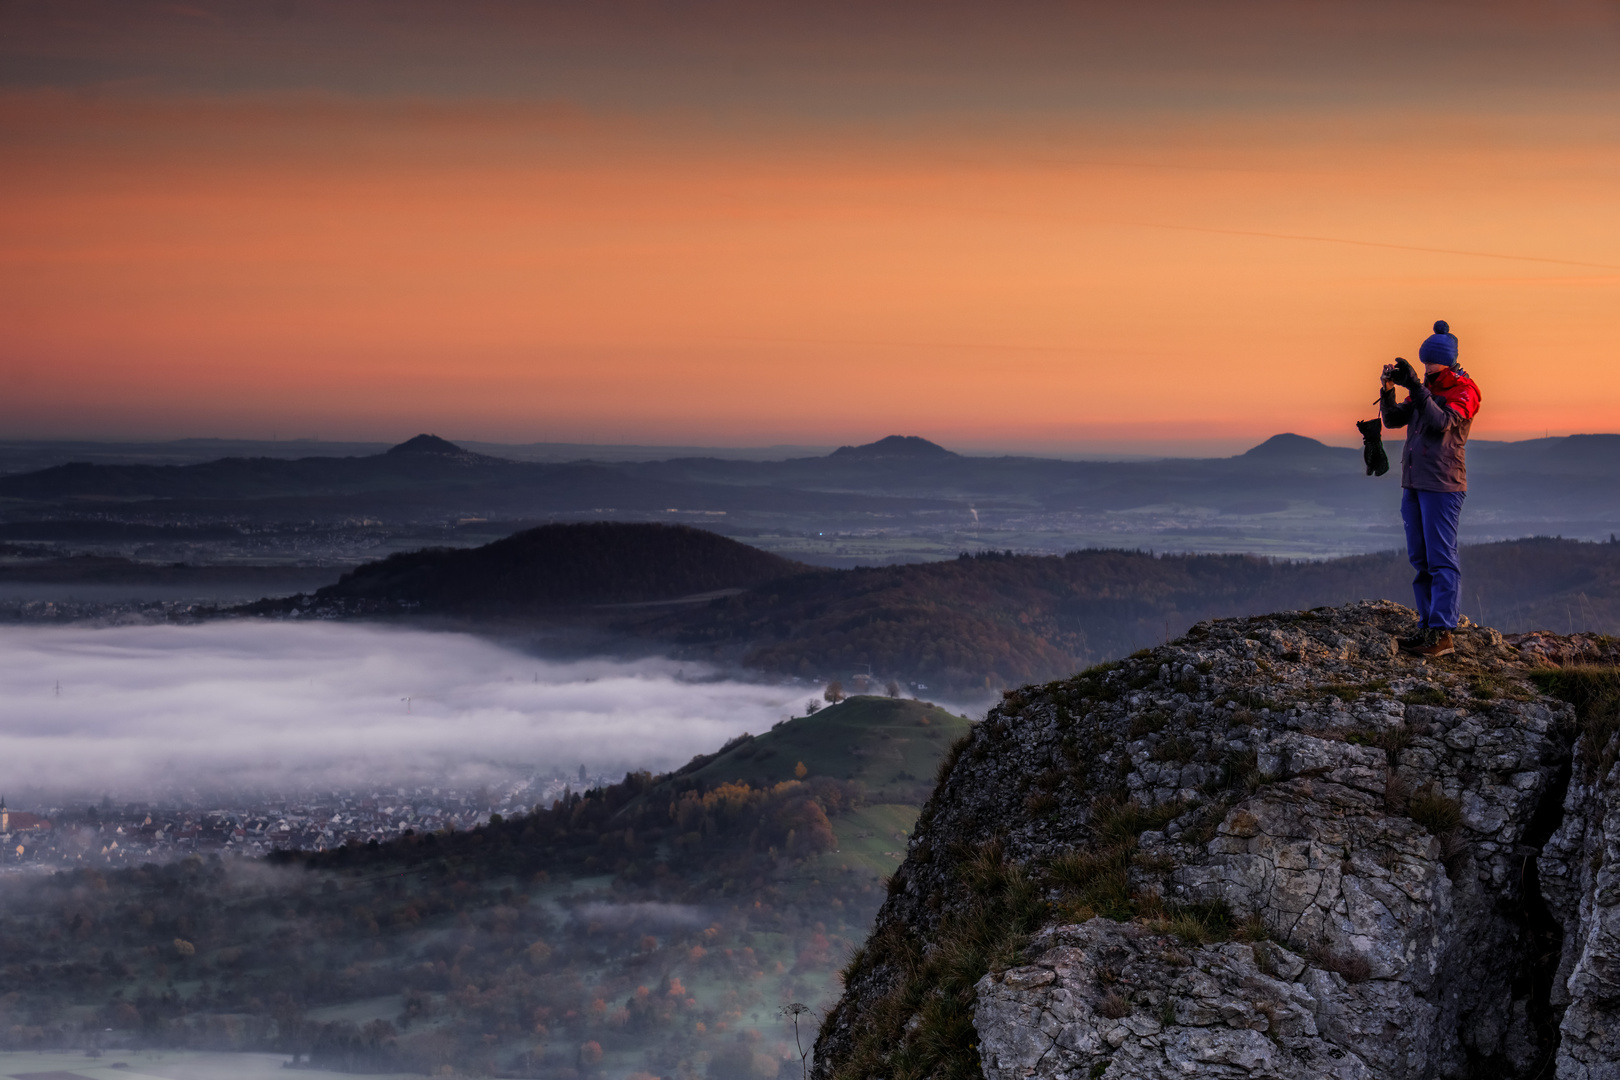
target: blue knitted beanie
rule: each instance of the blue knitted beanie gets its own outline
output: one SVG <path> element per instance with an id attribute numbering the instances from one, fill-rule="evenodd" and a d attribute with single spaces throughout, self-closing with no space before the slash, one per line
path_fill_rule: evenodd
<path id="1" fill-rule="evenodd" d="M 1444 320 L 1439 320 L 1434 323 L 1434 333 L 1423 342 L 1419 351 L 1420 361 L 1426 364 L 1436 364 L 1455 365 L 1458 357 L 1458 342 L 1456 337 L 1449 332 L 1449 324 Z"/>

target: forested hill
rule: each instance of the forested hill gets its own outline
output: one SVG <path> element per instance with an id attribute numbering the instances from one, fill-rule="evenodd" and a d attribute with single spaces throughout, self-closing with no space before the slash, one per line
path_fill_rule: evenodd
<path id="1" fill-rule="evenodd" d="M 366 564 L 313 596 L 261 602 L 245 610 L 259 614 L 363 615 L 376 613 L 448 615 L 471 621 L 534 618 L 587 624 L 660 644 L 687 657 L 736 663 L 772 673 L 827 680 L 863 676 L 948 692 L 988 691 L 1057 677 L 1174 638 L 1200 620 L 1382 599 L 1411 604 L 1411 567 L 1399 552 L 1291 563 L 1244 555 L 1168 555 L 1094 548 L 1053 557 L 981 552 L 942 562 L 838 571 L 809 568 L 720 536 L 680 525 L 598 523 L 544 526 L 471 550 L 430 549 Z M 1468 547 L 1463 550 L 1465 616 L 1507 632 L 1534 630 L 1615 632 L 1620 629 L 1620 545 L 1539 538 Z M 734 594 L 679 606 L 659 602 L 729 591 Z"/>
<path id="2" fill-rule="evenodd" d="M 400 554 L 361 566 L 316 594 L 316 602 L 341 602 L 363 611 L 372 604 L 434 613 L 477 616 L 508 616 L 573 605 L 652 602 L 751 586 L 807 570 L 802 565 L 713 533 L 678 525 L 601 522 L 541 526 L 474 549 L 432 549 Z"/>
<path id="3" fill-rule="evenodd" d="M 118 1076 L 118 1064 L 93 1071 L 82 1049 L 126 1057 L 133 1048 L 196 1047 L 291 1054 L 316 1068 L 371 1073 L 596 1080 L 657 1076 L 739 1080 L 802 1076 L 785 1002 L 831 1005 L 841 989 L 836 974 L 870 926 L 941 762 L 970 726 L 968 719 L 920 701 L 857 697 L 732 742 L 661 778 L 642 773 L 464 831 L 407 834 L 397 841 L 273 855 L 268 862 L 199 856 L 129 869 L 0 876 L 0 953 L 8 966 L 0 1007 L 0 1051 L 74 1046 L 79 1063 L 72 1072 L 30 1070 L 35 1077 Z M 238 1075 L 243 1065 L 190 1075 Z"/>
<path id="4" fill-rule="evenodd" d="M 953 561 L 796 576 L 698 608 L 670 612 L 634 627 L 640 633 L 664 636 L 692 651 L 736 659 L 762 670 L 801 676 L 845 679 L 860 672 L 926 683 L 932 690 L 990 690 L 1053 678 L 1177 637 L 1199 620 L 1265 611 L 1300 610 L 1372 598 L 1411 604 L 1411 570 L 1404 556 L 1394 552 L 1313 562 L 1284 562 L 1239 555 L 1154 555 L 1142 552 L 1084 550 L 1061 556 L 971 555 Z M 1464 548 L 1464 614 L 1503 631 L 1620 630 L 1620 543 L 1589 543 L 1543 538 Z"/>

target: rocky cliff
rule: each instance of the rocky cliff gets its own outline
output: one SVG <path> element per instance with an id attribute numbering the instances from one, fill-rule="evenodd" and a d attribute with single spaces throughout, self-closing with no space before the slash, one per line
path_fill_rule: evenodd
<path id="1" fill-rule="evenodd" d="M 847 968 L 845 995 L 821 1028 L 815 1073 L 823 1080 L 912 1078 L 1331 1077 L 1620 1077 L 1620 820 L 1612 668 L 1613 642 L 1539 635 L 1510 642 L 1489 628 L 1465 627 L 1455 656 L 1428 662 L 1398 655 L 1395 638 L 1414 629 L 1413 613 L 1393 603 L 1368 604 L 1197 624 L 1183 639 L 1070 679 L 1011 693 L 947 758 L 872 935 Z"/>

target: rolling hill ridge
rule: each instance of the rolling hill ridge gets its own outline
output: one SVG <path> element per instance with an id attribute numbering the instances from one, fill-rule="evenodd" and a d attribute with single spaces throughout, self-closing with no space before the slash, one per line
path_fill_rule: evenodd
<path id="1" fill-rule="evenodd" d="M 700 529 L 647 524 L 545 526 L 478 549 L 426 550 L 365 565 L 312 596 L 261 602 L 242 610 L 262 615 L 452 615 L 466 620 L 531 618 L 589 625 L 694 657 L 794 677 L 846 679 L 859 672 L 951 693 L 989 693 L 1019 683 L 1049 679 L 1168 640 L 1200 620 L 1262 610 L 1301 610 L 1365 599 L 1410 602 L 1410 566 L 1397 552 L 1302 563 L 1232 555 L 1155 555 L 1141 551 L 1083 550 L 1056 557 L 983 552 L 941 562 L 848 570 L 811 569 Z M 1540 538 L 1464 548 L 1465 614 L 1512 632 L 1544 628 L 1609 632 L 1620 629 L 1620 545 Z"/>
<path id="2" fill-rule="evenodd" d="M 474 453 L 437 436 L 421 435 L 380 454 L 346 457 L 233 457 L 187 465 L 72 463 L 0 477 L 0 526 L 49 521 L 127 523 L 345 523 L 360 518 L 383 519 L 393 526 L 472 519 L 518 524 L 584 516 L 670 520 L 670 513 L 704 514 L 737 536 L 763 530 L 808 534 L 877 531 L 970 536 L 980 526 L 1044 536 L 1046 529 L 1102 535 L 1118 528 L 1164 532 L 1168 546 L 1207 550 L 1266 550 L 1261 539 L 1288 530 L 1311 550 L 1365 550 L 1385 534 L 1396 542 L 1395 480 L 1366 478 L 1357 451 L 1281 433 L 1234 457 L 1110 462 L 960 455 L 918 436 L 892 436 L 819 456 L 757 461 L 710 457 L 640 461 L 535 463 Z M 1489 539 L 1546 532 L 1597 538 L 1620 531 L 1620 435 L 1595 434 L 1507 443 L 1476 440 L 1470 447 L 1470 509 L 1464 528 Z M 1145 523 L 1130 515 L 1158 507 Z"/>

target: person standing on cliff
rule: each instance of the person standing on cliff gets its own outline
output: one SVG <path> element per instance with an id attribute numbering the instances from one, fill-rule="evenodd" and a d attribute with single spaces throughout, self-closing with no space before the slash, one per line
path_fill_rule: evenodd
<path id="1" fill-rule="evenodd" d="M 1383 368 L 1380 404 L 1384 426 L 1408 429 L 1401 459 L 1402 509 L 1409 559 L 1416 573 L 1413 586 L 1420 623 L 1417 635 L 1400 640 L 1401 650 L 1431 659 L 1454 653 L 1454 633 L 1460 618 L 1460 568 L 1458 556 L 1458 526 L 1466 491 L 1466 441 L 1481 400 L 1479 388 L 1458 364 L 1458 342 L 1443 319 L 1419 348 L 1425 374 L 1420 378 L 1408 360 L 1401 358 Z M 1396 386 L 1407 389 L 1407 400 L 1396 403 Z"/>

